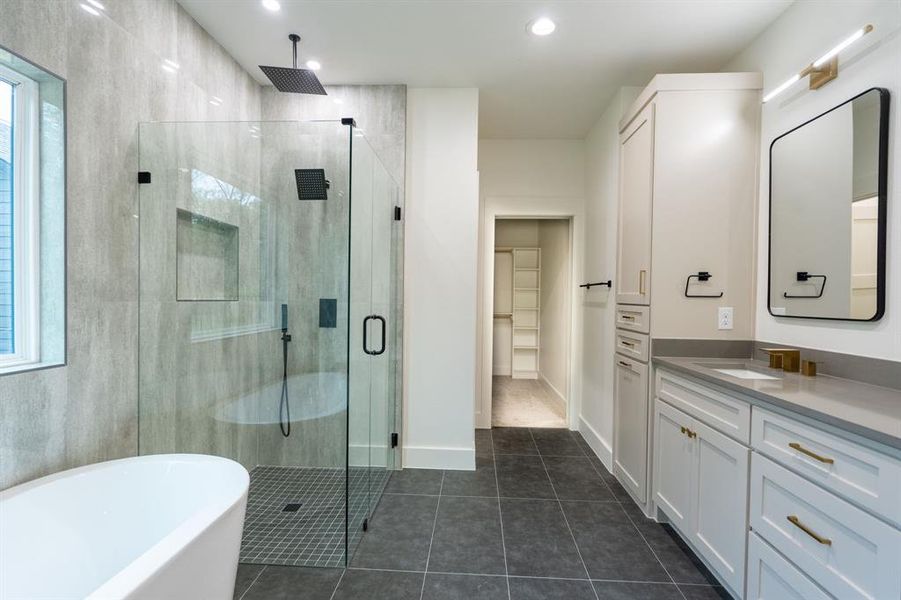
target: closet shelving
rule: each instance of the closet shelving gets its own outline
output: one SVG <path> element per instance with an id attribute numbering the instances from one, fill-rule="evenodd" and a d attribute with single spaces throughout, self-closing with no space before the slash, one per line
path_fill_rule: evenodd
<path id="1" fill-rule="evenodd" d="M 537 379 L 539 367 L 540 321 L 540 279 L 541 257 L 539 248 L 513 248 L 513 322 L 512 345 L 512 378 L 517 379 Z"/>

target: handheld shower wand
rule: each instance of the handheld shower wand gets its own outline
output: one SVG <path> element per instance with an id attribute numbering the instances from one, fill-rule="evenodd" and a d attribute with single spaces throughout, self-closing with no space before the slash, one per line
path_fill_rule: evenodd
<path id="1" fill-rule="evenodd" d="M 292 341 L 292 336 L 288 332 L 288 309 L 287 304 L 281 304 L 281 335 L 283 354 L 283 377 L 279 408 L 279 424 L 282 435 L 287 438 L 291 433 L 290 404 L 288 393 L 287 360 L 288 360 L 288 343 Z"/>

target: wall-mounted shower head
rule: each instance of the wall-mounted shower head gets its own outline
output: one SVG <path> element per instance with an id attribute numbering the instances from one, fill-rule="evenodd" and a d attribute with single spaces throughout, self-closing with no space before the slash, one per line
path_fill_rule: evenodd
<path id="1" fill-rule="evenodd" d="M 289 39 L 293 45 L 293 68 L 260 65 L 261 69 L 272 82 L 276 89 L 282 92 L 323 95 L 328 95 L 318 78 L 312 70 L 297 68 L 297 44 L 301 39 L 299 35 L 291 33 Z"/>
<path id="2" fill-rule="evenodd" d="M 328 200 L 327 191 L 330 187 L 330 183 L 325 177 L 325 173 L 324 169 L 295 169 L 295 177 L 299 200 Z"/>

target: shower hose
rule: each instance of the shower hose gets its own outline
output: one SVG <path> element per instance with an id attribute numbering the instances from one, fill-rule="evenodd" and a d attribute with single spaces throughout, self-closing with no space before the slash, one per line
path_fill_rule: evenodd
<path id="1" fill-rule="evenodd" d="M 283 350 L 283 377 L 280 401 L 279 410 L 279 424 L 282 435 L 286 438 L 290 436 L 291 432 L 290 405 L 288 393 L 287 363 L 288 359 L 288 344 L 291 340 L 291 336 L 284 329 L 282 334 Z"/>

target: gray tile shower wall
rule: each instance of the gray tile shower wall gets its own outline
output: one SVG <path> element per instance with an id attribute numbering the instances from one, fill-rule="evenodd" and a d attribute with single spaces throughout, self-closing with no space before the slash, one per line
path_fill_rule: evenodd
<path id="1" fill-rule="evenodd" d="M 261 87 L 173 0 L 105 0 L 106 10 L 99 16 L 90 15 L 71 0 L 0 0 L 0 44 L 67 79 L 68 232 L 68 338 L 67 367 L 0 377 L 0 489 L 64 468 L 136 454 L 138 439 L 138 208 L 137 204 L 138 122 L 157 120 L 249 120 L 260 118 Z M 174 75 L 162 69 L 164 58 L 181 65 Z M 221 107 L 209 104 L 212 95 L 223 99 Z"/>

